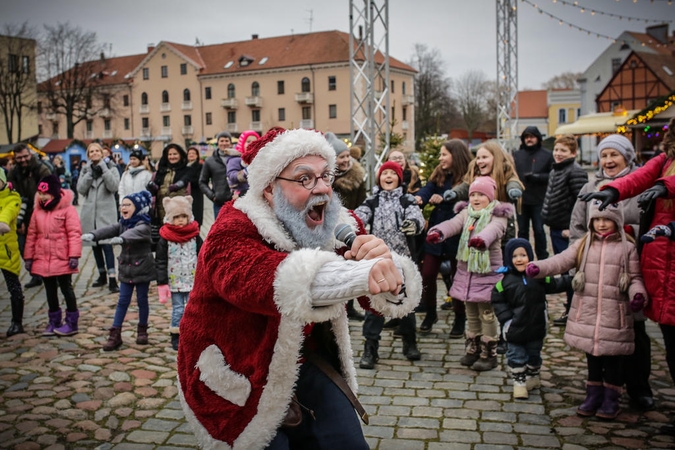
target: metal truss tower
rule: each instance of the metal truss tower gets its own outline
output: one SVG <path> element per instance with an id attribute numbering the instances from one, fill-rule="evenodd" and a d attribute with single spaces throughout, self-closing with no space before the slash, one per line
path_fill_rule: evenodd
<path id="1" fill-rule="evenodd" d="M 512 150 L 517 147 L 518 131 L 518 52 L 517 39 L 518 35 L 517 28 L 517 0 L 496 0 L 497 50 L 497 89 L 498 101 L 497 124 L 497 138 L 502 147 L 508 150 Z"/>
<path id="2" fill-rule="evenodd" d="M 374 175 L 389 151 L 390 145 L 390 83 L 389 60 L 389 17 L 388 0 L 350 0 L 350 88 L 351 140 L 354 144 L 363 146 L 367 185 L 370 189 L 375 184 Z"/>

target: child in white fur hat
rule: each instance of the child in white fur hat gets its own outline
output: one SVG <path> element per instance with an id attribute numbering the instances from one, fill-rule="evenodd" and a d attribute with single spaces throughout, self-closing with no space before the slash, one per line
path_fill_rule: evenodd
<path id="1" fill-rule="evenodd" d="M 163 199 L 163 205 L 166 212 L 164 219 L 165 224 L 160 228 L 160 237 L 156 250 L 156 263 L 158 290 L 161 303 L 165 303 L 171 296 L 172 306 L 172 316 L 170 328 L 171 342 L 174 350 L 178 350 L 179 340 L 179 327 L 189 295 L 193 287 L 198 254 L 202 244 L 202 240 L 199 234 L 199 225 L 194 219 L 192 212 L 193 199 L 189 195 Z"/>

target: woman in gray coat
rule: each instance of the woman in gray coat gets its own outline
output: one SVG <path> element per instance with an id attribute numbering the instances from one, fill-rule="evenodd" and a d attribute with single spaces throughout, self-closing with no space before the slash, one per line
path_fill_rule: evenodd
<path id="1" fill-rule="evenodd" d="M 90 233 L 96 229 L 118 223 L 117 210 L 117 204 L 115 197 L 119 187 L 120 175 L 114 162 L 108 158 L 103 158 L 103 149 L 101 145 L 95 142 L 89 145 L 87 149 L 87 156 L 89 163 L 80 174 L 77 185 L 78 192 L 82 197 L 81 221 L 82 227 L 82 233 Z M 106 244 L 93 246 L 93 251 L 100 278 L 91 285 L 95 287 L 104 286 L 108 281 L 109 291 L 115 293 L 120 291 L 115 276 L 115 259 L 111 244 Z M 108 279 L 106 277 L 106 265 Z"/>

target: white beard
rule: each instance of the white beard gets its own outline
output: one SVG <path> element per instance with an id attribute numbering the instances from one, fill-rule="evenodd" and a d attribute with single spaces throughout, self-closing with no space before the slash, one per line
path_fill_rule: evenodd
<path id="1" fill-rule="evenodd" d="M 331 246 L 334 234 L 334 229 L 338 222 L 341 205 L 339 201 L 334 198 L 332 199 L 327 195 L 319 195 L 309 198 L 303 210 L 298 210 L 290 203 L 281 189 L 275 188 L 273 195 L 273 209 L 278 218 L 282 223 L 290 234 L 294 241 L 302 248 L 326 248 Z M 305 220 L 307 213 L 312 207 L 321 202 L 327 202 L 324 212 L 324 220 L 322 224 L 314 228 L 308 227 Z"/>

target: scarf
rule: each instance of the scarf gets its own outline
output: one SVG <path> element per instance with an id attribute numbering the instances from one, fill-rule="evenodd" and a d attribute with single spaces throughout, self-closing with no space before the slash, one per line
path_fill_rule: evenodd
<path id="1" fill-rule="evenodd" d="M 141 172 L 146 170 L 144 166 L 140 165 L 141 166 L 133 167 L 129 167 L 128 165 L 128 171 L 131 176 L 134 177 L 140 173 Z"/>
<path id="2" fill-rule="evenodd" d="M 164 224 L 159 231 L 160 236 L 169 242 L 180 243 L 186 243 L 200 234 L 199 225 L 195 220 L 184 226 L 177 226 L 170 224 Z"/>
<path id="3" fill-rule="evenodd" d="M 60 201 L 61 197 L 59 196 L 45 202 L 46 201 L 39 200 L 40 207 L 44 210 L 46 211 L 50 211 L 54 209 L 58 204 Z"/>
<path id="4" fill-rule="evenodd" d="M 152 220 L 148 214 L 135 214 L 128 219 L 120 219 L 120 224 L 122 224 L 126 229 L 130 229 L 135 227 L 139 222 L 144 222 L 150 224 Z"/>
<path id="5" fill-rule="evenodd" d="M 479 211 L 474 211 L 471 205 L 468 205 L 468 215 L 461 233 L 457 256 L 458 260 L 467 262 L 467 270 L 471 273 L 478 273 L 482 274 L 491 272 L 490 258 L 489 249 L 481 250 L 474 248 L 469 248 L 468 244 L 471 234 L 478 234 L 489 224 L 492 218 L 492 212 L 498 202 L 493 200 L 488 206 Z"/>
<path id="6" fill-rule="evenodd" d="M 632 165 L 629 165 L 625 168 L 619 173 L 613 177 L 608 176 L 605 172 L 603 168 L 602 173 L 604 177 L 604 178 L 611 179 L 611 180 L 623 177 L 624 176 L 631 172 L 632 168 L 633 168 Z"/>

